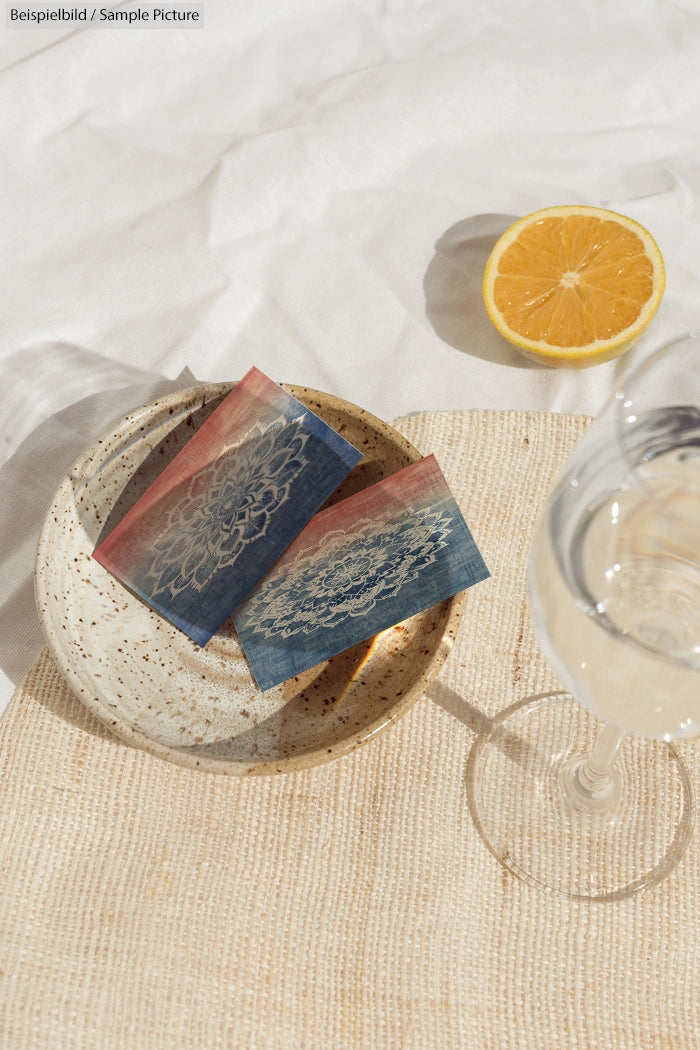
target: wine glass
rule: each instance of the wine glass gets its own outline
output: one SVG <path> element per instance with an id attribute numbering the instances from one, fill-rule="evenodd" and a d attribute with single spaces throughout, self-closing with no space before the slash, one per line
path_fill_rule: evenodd
<path id="1" fill-rule="evenodd" d="M 478 740 L 470 757 L 469 783 L 472 814 L 483 839 L 502 864 L 527 881 L 569 897 L 601 901 L 625 898 L 662 880 L 681 859 L 694 826 L 695 802 L 688 771 L 676 743 L 700 732 L 700 337 L 692 333 L 656 351 L 625 377 L 602 415 L 590 426 L 568 460 L 536 526 L 529 563 L 530 608 L 541 648 L 567 692 L 545 694 L 518 702 L 495 718 L 488 733 Z"/>

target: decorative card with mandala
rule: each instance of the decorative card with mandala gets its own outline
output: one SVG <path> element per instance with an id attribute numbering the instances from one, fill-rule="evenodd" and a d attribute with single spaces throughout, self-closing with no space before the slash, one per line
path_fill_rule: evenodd
<path id="1" fill-rule="evenodd" d="M 259 688 L 263 691 L 489 577 L 489 572 L 434 456 L 428 456 L 317 514 L 233 615 L 233 622 Z"/>
<path id="2" fill-rule="evenodd" d="M 321 419 L 256 368 L 248 372 L 94 552 L 93 557 L 157 611 L 203 647 L 362 457 L 361 453 Z"/>

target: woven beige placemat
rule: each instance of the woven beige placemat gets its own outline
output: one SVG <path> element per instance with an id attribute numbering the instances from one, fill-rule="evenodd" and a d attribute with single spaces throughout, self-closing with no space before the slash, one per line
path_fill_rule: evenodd
<path id="1" fill-rule="evenodd" d="M 528 412 L 430 413 L 402 420 L 399 427 L 422 451 L 436 453 L 494 575 L 469 592 L 461 633 L 442 675 L 405 718 L 369 745 L 327 766 L 286 776 L 245 780 L 199 773 L 169 765 L 115 739 L 85 711 L 63 683 L 46 652 L 42 653 L 0 725 L 0 1042 L 1 1050 L 278 1048 L 372 1050 L 489 1050 L 578 1048 L 691 1050 L 700 1046 L 700 836 L 696 835 L 682 864 L 659 888 L 615 904 L 583 904 L 549 896 L 518 881 L 498 865 L 475 831 L 466 802 L 465 770 L 471 745 L 492 715 L 519 698 L 557 686 L 535 644 L 525 605 L 525 563 L 534 517 L 556 469 L 586 425 L 582 418 Z M 700 748 L 685 744 L 684 755 L 698 781 Z"/>

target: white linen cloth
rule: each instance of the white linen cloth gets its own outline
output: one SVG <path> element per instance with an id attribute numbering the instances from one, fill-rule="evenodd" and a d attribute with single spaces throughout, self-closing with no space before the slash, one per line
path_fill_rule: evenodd
<path id="1" fill-rule="evenodd" d="M 271 0 L 267 3 L 203 0 L 201 25 L 162 27 L 58 23 L 40 29 L 7 19 L 0 36 L 0 114 L 3 148 L 0 160 L 2 324 L 0 330 L 0 710 L 42 645 L 32 594 L 33 552 L 40 520 L 58 480 L 77 453 L 114 419 L 167 387 L 240 377 L 253 363 L 279 381 L 314 386 L 353 401 L 386 419 L 421 410 L 504 408 L 595 414 L 621 370 L 656 345 L 696 326 L 700 300 L 700 138 L 700 0 L 591 0 L 475 3 L 470 0 Z M 622 211 L 647 225 L 663 252 L 669 281 L 660 313 L 640 344 L 623 360 L 581 371 L 547 369 L 527 361 L 499 339 L 480 301 L 482 268 L 495 237 L 515 216 L 555 203 L 591 203 Z"/>

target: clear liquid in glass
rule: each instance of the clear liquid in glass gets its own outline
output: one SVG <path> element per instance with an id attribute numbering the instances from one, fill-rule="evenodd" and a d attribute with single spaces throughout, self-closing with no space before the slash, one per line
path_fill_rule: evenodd
<path id="1" fill-rule="evenodd" d="M 650 413 L 625 426 L 620 444 L 616 434 L 603 430 L 584 460 L 576 460 L 558 486 L 549 514 L 539 524 L 533 547 L 530 582 L 533 611 L 544 650 L 555 672 L 569 691 L 599 717 L 631 733 L 668 740 L 700 733 L 700 411 L 681 407 Z"/>

